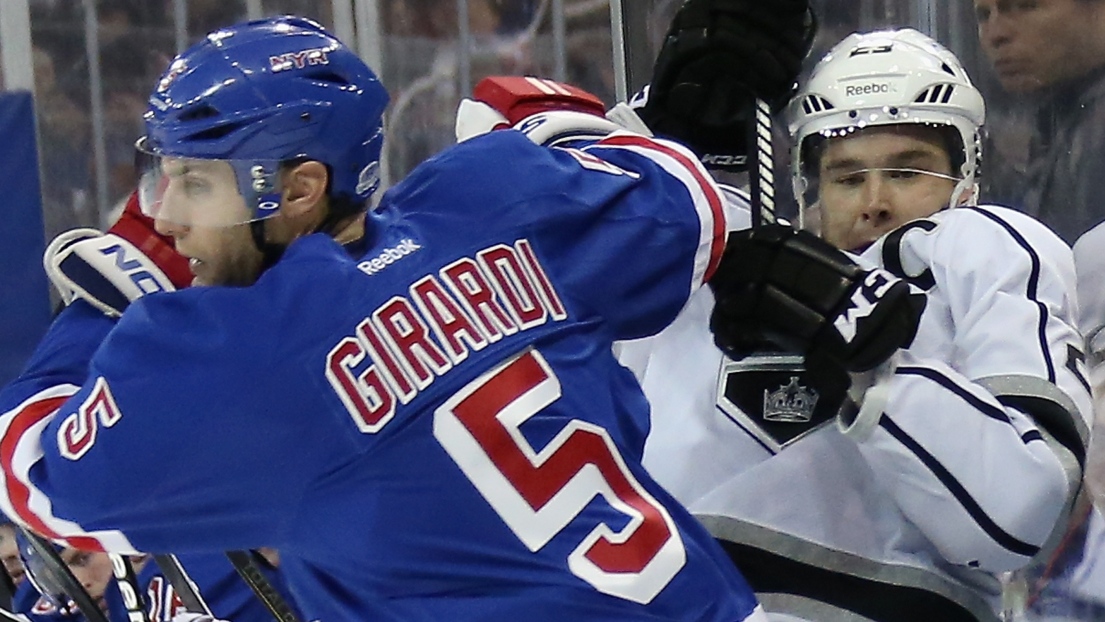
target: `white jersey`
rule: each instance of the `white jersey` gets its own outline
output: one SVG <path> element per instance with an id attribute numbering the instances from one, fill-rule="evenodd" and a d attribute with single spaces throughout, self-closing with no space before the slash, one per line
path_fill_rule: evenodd
<path id="1" fill-rule="evenodd" d="M 866 408 L 847 430 L 835 420 L 838 402 L 813 392 L 786 356 L 727 361 L 714 346 L 707 328 L 712 299 L 709 290 L 702 290 L 673 325 L 651 339 L 620 344 L 621 360 L 638 374 L 653 409 L 653 425 L 646 448 L 645 466 L 725 544 L 767 609 L 813 620 L 996 620 L 1000 606 L 1000 573 L 1023 566 L 1048 545 L 1064 519 L 1080 476 L 1091 408 L 1082 359 L 1082 341 L 1076 329 L 1075 275 L 1071 249 L 1036 221 L 1003 207 L 958 207 L 906 225 L 862 253 L 861 261 L 878 264 L 927 290 L 928 302 L 913 346 L 898 353 L 896 369 L 875 384 L 882 408 Z"/>

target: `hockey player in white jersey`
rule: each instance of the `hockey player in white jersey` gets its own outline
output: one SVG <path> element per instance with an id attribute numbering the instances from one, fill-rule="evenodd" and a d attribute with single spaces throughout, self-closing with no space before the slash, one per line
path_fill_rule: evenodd
<path id="1" fill-rule="evenodd" d="M 796 194 L 823 239 L 910 281 L 928 297 L 914 342 L 868 374 L 850 374 L 827 358 L 808 359 L 805 372 L 788 355 L 746 355 L 759 341 L 799 347 L 821 327 L 767 305 L 754 309 L 723 298 L 724 290 L 771 290 L 773 283 L 809 278 L 778 265 L 767 278 L 745 267 L 779 255 L 787 236 L 774 226 L 732 234 L 728 276 L 715 307 L 708 291 L 690 301 L 681 319 L 655 338 L 621 345 L 621 359 L 637 373 L 653 406 L 645 466 L 723 542 L 767 610 L 782 620 L 997 621 L 1001 611 L 1002 574 L 1022 567 L 1050 546 L 1062 528 L 1082 472 L 1091 408 L 1076 317 L 1074 265 L 1069 247 L 1039 223 L 1007 208 L 975 205 L 975 178 L 979 166 L 978 130 L 984 119 L 983 100 L 954 55 L 927 37 L 909 29 L 849 36 L 826 55 L 788 106 Z"/>

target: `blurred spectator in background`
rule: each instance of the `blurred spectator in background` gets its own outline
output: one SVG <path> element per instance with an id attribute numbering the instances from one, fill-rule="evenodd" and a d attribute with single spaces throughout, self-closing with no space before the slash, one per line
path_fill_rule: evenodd
<path id="1" fill-rule="evenodd" d="M 534 73 L 535 68 L 529 60 L 527 41 L 520 41 L 518 30 L 507 30 L 503 20 L 507 5 L 513 7 L 523 0 L 467 0 L 469 47 L 462 52 L 457 0 L 393 0 L 384 5 L 384 28 L 387 36 L 382 79 L 396 94 L 393 98 L 387 128 L 389 135 L 404 137 L 387 143 L 389 174 L 393 180 L 402 177 L 417 164 L 453 143 L 454 114 L 462 93 L 468 93 L 472 84 L 487 75 Z M 462 84 L 462 61 L 467 58 L 470 84 Z"/>
<path id="2" fill-rule="evenodd" d="M 1028 115 L 1028 140 L 1018 141 L 1015 133 L 991 131 L 997 148 L 988 153 L 987 182 L 983 189 L 984 198 L 1008 203 L 1038 217 L 1075 248 L 1080 306 L 1079 328 L 1086 338 L 1086 360 L 1095 397 L 1096 420 L 1085 472 L 1088 489 L 1097 493 L 1099 508 L 1105 508 L 1105 424 L 1105 333 L 1105 267 L 1100 244 L 1105 241 L 1105 100 L 1105 0 L 974 0 L 980 43 L 1002 87 Z M 1086 507 L 1072 516 L 1072 526 L 1055 556 L 1029 574 L 1028 613 L 1039 620 L 1105 620 L 1105 523 L 1100 514 Z"/>
<path id="3" fill-rule="evenodd" d="M 54 60 L 50 52 L 36 45 L 32 49 L 35 84 L 35 107 L 38 120 L 41 164 L 44 181 L 42 193 L 45 231 L 48 237 L 73 226 L 95 224 L 95 215 L 89 200 L 90 174 L 89 145 L 90 128 L 88 114 L 58 87 Z"/>
<path id="4" fill-rule="evenodd" d="M 134 167 L 135 143 L 144 132 L 143 119 L 150 87 L 168 64 L 173 54 L 165 42 L 150 41 L 142 37 L 133 39 L 119 39 L 102 48 L 100 55 L 103 92 L 104 134 L 109 200 L 118 201 L 128 196 L 139 182 Z M 99 226 L 106 226 L 108 215 L 102 214 Z"/>
<path id="5" fill-rule="evenodd" d="M 245 18 L 247 13 L 244 0 L 189 0 L 187 5 L 188 11 L 188 17 L 187 32 L 196 34 L 192 39 L 199 39 L 204 35 L 215 30 L 238 22 Z M 165 0 L 165 10 L 169 15 L 172 10 L 172 0 Z"/>
<path id="6" fill-rule="evenodd" d="M 1035 112 L 1035 127 L 1028 146 L 1023 185 L 1001 188 L 1002 184 L 1018 184 L 1015 179 L 992 179 L 993 191 L 1049 225 L 1069 243 L 1105 219 L 1105 113 L 1105 0 L 1033 0 L 1029 2 L 1004 0 L 974 0 L 980 42 L 1003 88 L 1013 95 L 1028 96 Z"/>

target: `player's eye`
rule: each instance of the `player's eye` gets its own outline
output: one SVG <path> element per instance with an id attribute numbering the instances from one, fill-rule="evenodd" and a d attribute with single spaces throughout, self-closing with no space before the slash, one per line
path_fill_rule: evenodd
<path id="1" fill-rule="evenodd" d="M 182 183 L 184 192 L 189 196 L 198 196 L 204 194 L 210 190 L 210 183 L 203 179 L 191 175 L 183 178 Z"/>
<path id="2" fill-rule="evenodd" d="M 866 179 L 866 171 L 857 171 L 838 176 L 833 179 L 833 184 L 848 188 L 853 188 L 862 185 Z"/>
<path id="3" fill-rule="evenodd" d="M 922 171 L 911 169 L 890 169 L 886 171 L 889 178 L 897 180 L 909 180 L 918 176 Z"/>
<path id="4" fill-rule="evenodd" d="M 1014 3 L 1014 9 L 1018 11 L 1030 11 L 1038 8 L 1038 0 L 1021 0 Z"/>
<path id="5" fill-rule="evenodd" d="M 73 556 L 73 558 L 67 563 L 71 567 L 84 567 L 88 563 L 90 559 L 90 555 L 85 552 L 80 552 Z"/>

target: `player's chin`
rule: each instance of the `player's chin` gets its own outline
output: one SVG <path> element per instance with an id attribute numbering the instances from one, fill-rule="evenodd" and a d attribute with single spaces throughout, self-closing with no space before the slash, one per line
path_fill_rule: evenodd
<path id="1" fill-rule="evenodd" d="M 189 267 L 193 275 L 192 286 L 209 286 L 214 284 L 215 280 L 212 273 L 212 266 L 202 260 L 195 258 L 189 258 Z"/>

